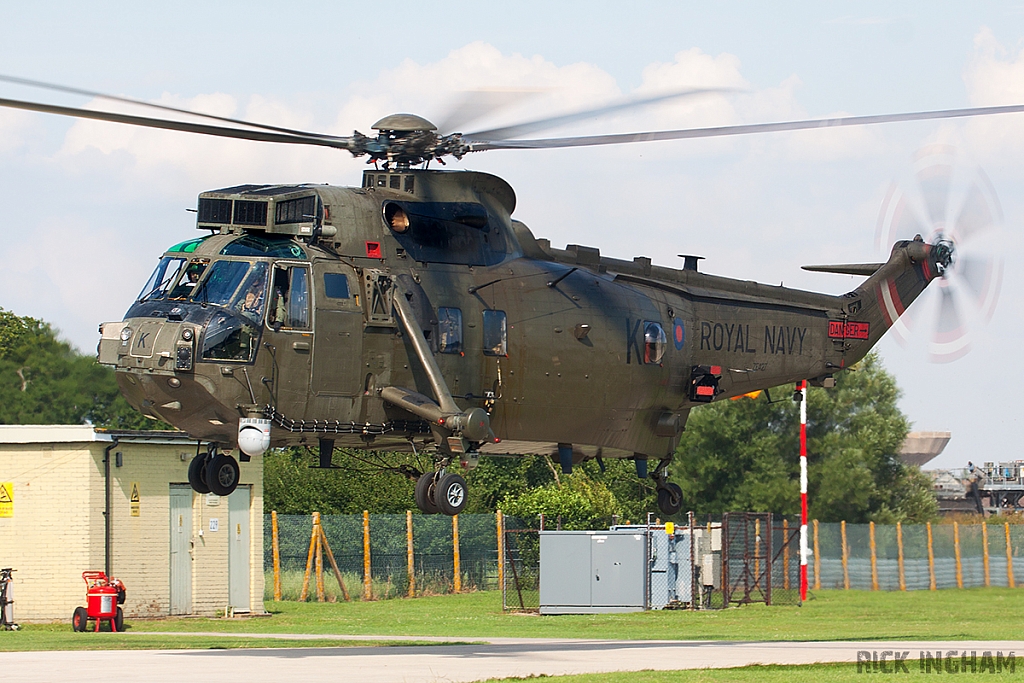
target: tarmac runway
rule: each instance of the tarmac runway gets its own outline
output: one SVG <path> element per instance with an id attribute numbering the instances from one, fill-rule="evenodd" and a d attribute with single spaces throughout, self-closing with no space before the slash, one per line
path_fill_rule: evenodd
<path id="1" fill-rule="evenodd" d="M 0 676 L 5 680 L 24 682 L 70 680 L 80 683 L 108 683 L 112 680 L 128 680 L 137 683 L 190 680 L 214 680 L 219 682 L 272 683 L 288 680 L 334 680 L 376 683 L 472 682 L 498 677 L 623 671 L 737 667 L 753 664 L 806 664 L 826 662 L 849 662 L 855 668 L 859 651 L 888 652 L 882 663 L 892 673 L 894 652 L 902 654 L 909 673 L 917 672 L 920 651 L 948 654 L 975 651 L 980 661 L 984 653 L 1024 656 L 1024 641 L 834 642 L 621 641 L 488 638 L 482 644 L 425 646 L 237 649 L 231 650 L 141 650 L 17 652 L 0 654 Z M 336 639 L 395 639 L 386 637 L 338 635 Z M 296 639 L 297 644 L 311 636 L 274 635 L 265 637 Z M 252 634 L 216 634 L 248 637 Z"/>

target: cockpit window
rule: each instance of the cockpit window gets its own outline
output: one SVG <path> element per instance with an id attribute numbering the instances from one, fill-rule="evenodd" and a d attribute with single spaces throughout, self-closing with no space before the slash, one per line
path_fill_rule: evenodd
<path id="1" fill-rule="evenodd" d="M 259 329 L 245 318 L 221 310 L 214 314 L 206 326 L 203 337 L 201 357 L 205 360 L 252 362 L 257 348 Z"/>
<path id="2" fill-rule="evenodd" d="M 184 270 L 184 272 L 169 294 L 168 298 L 174 300 L 183 300 L 188 298 L 194 291 L 210 262 L 208 258 L 193 258 Z"/>
<path id="3" fill-rule="evenodd" d="M 166 294 L 172 283 L 178 275 L 185 261 L 181 258 L 163 257 L 137 298 L 139 302 L 163 298 Z"/>
<path id="4" fill-rule="evenodd" d="M 230 243 L 222 249 L 221 254 L 231 256 L 254 257 L 272 257 L 305 259 L 306 255 L 303 249 L 290 238 L 276 239 L 254 235 L 244 235 Z"/>
<path id="5" fill-rule="evenodd" d="M 216 261 L 212 265 L 208 274 L 189 299 L 195 303 L 227 306 L 249 269 L 249 264 L 242 261 Z"/>
<path id="6" fill-rule="evenodd" d="M 173 252 L 192 253 L 208 238 L 205 237 L 201 238 L 196 238 L 179 243 L 169 248 L 167 252 Z"/>
<path id="7" fill-rule="evenodd" d="M 254 323 L 259 325 L 262 317 L 266 298 L 266 285 L 268 264 L 264 262 L 256 262 L 235 298 L 232 308 L 248 318 Z"/>

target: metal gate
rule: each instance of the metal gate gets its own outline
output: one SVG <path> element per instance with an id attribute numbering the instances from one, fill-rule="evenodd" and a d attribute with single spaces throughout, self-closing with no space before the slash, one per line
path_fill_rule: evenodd
<path id="1" fill-rule="evenodd" d="M 193 492 L 189 485 L 171 484 L 169 492 L 170 534 L 169 579 L 170 583 L 169 598 L 169 612 L 173 615 L 192 613 L 192 504 Z"/>
<path id="2" fill-rule="evenodd" d="M 790 524 L 788 519 L 770 513 L 735 512 L 723 514 L 722 579 L 725 605 L 762 602 L 768 604 L 799 604 L 799 524 Z"/>

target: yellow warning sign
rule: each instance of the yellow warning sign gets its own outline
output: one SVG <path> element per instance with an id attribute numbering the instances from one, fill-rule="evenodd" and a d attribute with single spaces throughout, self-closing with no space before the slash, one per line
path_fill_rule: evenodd
<path id="1" fill-rule="evenodd" d="M 140 516 L 140 491 L 138 482 L 131 482 L 131 493 L 130 498 L 131 516 L 136 517 Z"/>
<path id="2" fill-rule="evenodd" d="M 6 518 L 13 517 L 14 507 L 13 486 L 13 482 L 0 482 L 0 518 Z"/>

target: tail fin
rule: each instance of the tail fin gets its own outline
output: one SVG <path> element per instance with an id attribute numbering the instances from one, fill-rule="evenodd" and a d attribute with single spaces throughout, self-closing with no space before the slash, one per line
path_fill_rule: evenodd
<path id="1" fill-rule="evenodd" d="M 952 260 L 952 247 L 943 241 L 929 246 L 918 236 L 913 240 L 896 242 L 887 263 L 877 265 L 870 276 L 860 287 L 841 297 L 841 306 L 846 319 L 830 323 L 829 336 L 835 341 L 844 340 L 848 365 L 864 356 L 899 319 L 914 300 L 923 292 L 930 282 L 940 276 Z M 862 266 L 866 271 L 869 263 Z"/>

